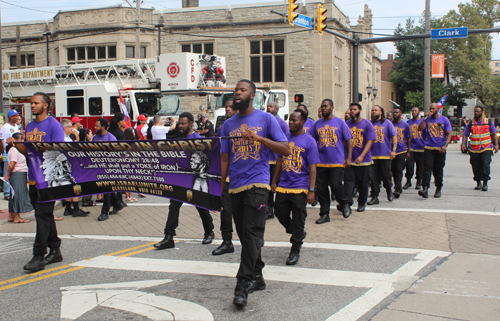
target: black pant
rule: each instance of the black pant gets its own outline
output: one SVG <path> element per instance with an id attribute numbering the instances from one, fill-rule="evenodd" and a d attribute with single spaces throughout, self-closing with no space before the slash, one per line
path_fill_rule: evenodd
<path id="1" fill-rule="evenodd" d="M 406 172 L 405 176 L 407 180 L 411 180 L 415 172 L 415 164 L 416 166 L 416 178 L 417 180 L 421 180 L 423 179 L 424 167 L 424 152 L 417 152 L 411 151 L 410 153 L 410 157 L 407 159 L 406 164 Z"/>
<path id="2" fill-rule="evenodd" d="M 222 206 L 223 208 L 221 212 L 221 220 L 220 229 L 222 236 L 223 240 L 232 241 L 232 234 L 233 230 L 232 225 L 232 209 L 231 198 L 228 192 L 229 187 L 229 183 L 226 182 L 222 195 Z"/>
<path id="3" fill-rule="evenodd" d="M 101 213 L 108 213 L 110 209 L 111 206 L 116 207 L 118 206 L 120 202 L 118 196 L 117 198 L 117 193 L 107 193 L 103 194 L 103 205 L 101 209 Z"/>
<path id="4" fill-rule="evenodd" d="M 387 190 L 385 191 L 391 190 L 392 186 L 391 159 L 374 159 L 371 168 L 371 197 L 378 197 L 380 193 L 380 183 L 382 180 L 384 188 Z"/>
<path id="5" fill-rule="evenodd" d="M 480 181 L 487 182 L 490 178 L 490 167 L 491 159 L 493 152 L 488 150 L 480 153 L 470 153 L 470 164 L 471 164 L 474 176 L 474 180 L 478 182 Z"/>
<path id="6" fill-rule="evenodd" d="M 402 153 L 397 155 L 396 156 L 392 161 L 391 168 L 393 176 L 394 184 L 394 189 L 397 191 L 402 191 L 402 184 L 403 172 L 405 168 L 406 162 L 406 153 Z"/>
<path id="7" fill-rule="evenodd" d="M 369 185 L 370 179 L 370 166 L 351 166 L 344 169 L 344 175 L 345 191 L 348 202 L 351 205 L 353 205 L 353 198 L 355 186 L 359 187 L 358 188 L 358 204 L 362 205 L 366 204 L 368 196 Z"/>
<path id="8" fill-rule="evenodd" d="M 305 193 L 295 194 L 278 193 L 276 193 L 275 210 L 275 215 L 286 230 L 286 233 L 291 234 L 290 242 L 294 245 L 301 246 L 303 242 L 305 222 L 307 217 L 306 202 L 307 195 Z"/>
<path id="9" fill-rule="evenodd" d="M 164 231 L 164 235 L 172 235 L 172 236 L 176 235 L 175 230 L 178 226 L 179 217 L 180 209 L 183 203 L 175 200 L 170 200 L 169 211 L 166 224 Z M 212 217 L 209 211 L 199 207 L 195 207 L 199 213 L 203 225 L 205 236 L 210 235 L 213 231 L 214 227 Z"/>
<path id="10" fill-rule="evenodd" d="M 263 188 L 258 188 L 254 187 L 249 190 L 241 192 L 235 194 L 231 194 L 231 199 L 233 211 L 233 217 L 237 233 L 242 246 L 240 267 L 237 274 L 237 278 L 245 279 L 249 281 L 253 280 L 256 275 L 261 275 L 264 264 L 261 257 L 261 249 L 264 244 L 264 236 L 267 211 L 266 207 L 268 195 L 268 190 Z"/>
<path id="11" fill-rule="evenodd" d="M 39 197 L 36 185 L 29 185 L 29 195 L 35 212 L 36 226 L 36 234 L 33 249 L 33 255 L 46 255 L 48 246 L 51 249 L 59 249 L 61 241 L 57 234 L 57 231 L 53 214 L 55 202 L 39 203 L 38 200 Z"/>
<path id="12" fill-rule="evenodd" d="M 330 203 L 331 205 L 330 192 L 327 186 L 330 186 L 331 190 L 335 196 L 336 200 L 340 205 L 344 205 L 348 203 L 343 183 L 344 179 L 344 167 L 317 167 L 317 190 L 318 198 L 320 205 L 320 215 L 328 215 L 330 212 Z"/>
<path id="13" fill-rule="evenodd" d="M 273 211 L 274 207 L 274 193 L 271 191 L 269 191 L 269 194 L 267 204 L 270 211 Z M 275 164 L 270 164 L 270 180 L 269 185 L 271 185 L 272 179 L 274 175 L 276 166 Z M 276 183 L 279 184 L 280 175 L 279 175 Z"/>
<path id="14" fill-rule="evenodd" d="M 443 185 L 443 179 L 444 169 L 446 157 L 446 153 L 442 153 L 438 150 L 434 150 L 426 149 L 424 153 L 424 164 L 425 168 L 424 173 L 424 179 L 421 186 L 429 188 L 430 186 L 431 174 L 434 176 L 435 186 L 440 189 Z"/>

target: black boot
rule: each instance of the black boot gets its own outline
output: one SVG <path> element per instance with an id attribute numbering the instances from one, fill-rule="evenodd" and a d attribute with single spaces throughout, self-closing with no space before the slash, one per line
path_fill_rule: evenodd
<path id="1" fill-rule="evenodd" d="M 330 218 L 328 214 L 323 214 L 325 215 L 320 215 L 320 217 L 317 221 L 316 219 L 316 224 L 323 224 L 327 222 L 330 222 Z"/>
<path id="2" fill-rule="evenodd" d="M 441 196 L 441 187 L 437 187 L 434 195 L 435 198 L 440 198 Z"/>
<path id="3" fill-rule="evenodd" d="M 343 207 L 342 212 L 344 218 L 348 218 L 351 215 L 352 211 L 350 205 L 346 203 Z"/>
<path id="4" fill-rule="evenodd" d="M 247 306 L 248 290 L 249 283 L 248 281 L 244 279 L 238 278 L 238 280 L 234 291 L 234 295 L 233 304 L 240 308 L 243 308 Z"/>
<path id="5" fill-rule="evenodd" d="M 422 196 L 424 198 L 428 198 L 428 187 L 425 186 L 422 188 L 423 189 L 418 191 L 418 195 Z"/>
<path id="6" fill-rule="evenodd" d="M 202 244 L 211 244 L 215 237 L 213 230 L 210 234 L 206 234 L 203 239 L 202 242 Z"/>
<path id="7" fill-rule="evenodd" d="M 44 259 L 44 264 L 46 265 L 54 263 L 62 262 L 63 260 L 60 250 L 61 249 L 51 249 L 49 253 Z"/>
<path id="8" fill-rule="evenodd" d="M 482 188 L 481 181 L 477 181 L 477 186 L 473 189 L 476 190 L 481 190 Z"/>
<path id="9" fill-rule="evenodd" d="M 163 249 L 174 248 L 175 247 L 175 243 L 173 237 L 173 235 L 166 235 L 163 240 L 153 246 L 159 250 Z"/>
<path id="10" fill-rule="evenodd" d="M 374 205 L 379 204 L 379 200 L 378 197 L 375 196 L 374 198 L 373 196 L 371 200 L 367 202 L 367 205 Z"/>
<path id="11" fill-rule="evenodd" d="M 422 186 L 421 185 L 422 181 L 419 179 L 417 179 L 417 181 L 415 189 L 420 190 Z"/>
<path id="12" fill-rule="evenodd" d="M 286 260 L 286 265 L 295 265 L 298 263 L 300 256 L 300 249 L 301 247 L 293 244 L 289 255 L 287 259 Z"/>
<path id="13" fill-rule="evenodd" d="M 392 202 L 394 200 L 394 196 L 392 190 L 392 188 L 386 190 L 387 194 L 387 198 L 389 202 Z"/>
<path id="14" fill-rule="evenodd" d="M 43 255 L 35 255 L 23 268 L 28 271 L 31 272 L 36 272 L 44 269 L 45 268 L 44 257 Z"/>
<path id="15" fill-rule="evenodd" d="M 213 255 L 220 255 L 228 253 L 233 253 L 234 251 L 234 247 L 231 241 L 232 240 L 223 240 L 222 244 L 214 250 L 212 252 Z"/>
<path id="16" fill-rule="evenodd" d="M 394 198 L 398 199 L 402 193 L 402 190 L 395 190 L 393 194 Z"/>
<path id="17" fill-rule="evenodd" d="M 98 221 L 104 221 L 108 219 L 109 218 L 109 214 L 106 212 L 102 212 L 98 218 Z"/>
<path id="18" fill-rule="evenodd" d="M 411 187 L 412 186 L 411 181 L 411 179 L 408 179 L 406 183 L 403 187 L 404 191 L 405 190 Z"/>
<path id="19" fill-rule="evenodd" d="M 483 191 L 488 191 L 488 188 L 487 181 L 484 181 L 481 189 Z"/>
<path id="20" fill-rule="evenodd" d="M 250 281 L 248 287 L 248 293 L 252 293 L 255 291 L 265 290 L 266 286 L 265 280 L 264 279 L 262 275 L 256 275 L 254 280 Z"/>

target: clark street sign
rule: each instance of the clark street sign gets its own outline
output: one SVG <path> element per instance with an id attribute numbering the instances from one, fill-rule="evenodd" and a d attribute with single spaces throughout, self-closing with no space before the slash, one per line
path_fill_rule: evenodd
<path id="1" fill-rule="evenodd" d="M 311 29 L 312 27 L 312 18 L 304 15 L 298 14 L 297 18 L 294 20 L 294 24 L 305 28 Z"/>
<path id="2" fill-rule="evenodd" d="M 460 28 L 454 28 L 436 29 L 432 29 L 431 32 L 431 39 L 445 39 L 460 38 L 464 38 L 468 37 L 468 29 L 467 27 L 464 27 Z"/>

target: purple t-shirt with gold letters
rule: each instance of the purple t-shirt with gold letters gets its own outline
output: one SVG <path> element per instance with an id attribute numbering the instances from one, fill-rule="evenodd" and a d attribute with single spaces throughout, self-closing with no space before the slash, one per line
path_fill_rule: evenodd
<path id="1" fill-rule="evenodd" d="M 269 156 L 270 150 L 260 143 L 253 141 L 239 139 L 221 139 L 221 152 L 229 155 L 229 169 L 228 176 L 231 177 L 229 193 L 237 193 L 251 188 L 255 186 L 269 189 L 270 174 L 269 171 Z M 228 136 L 240 136 L 248 130 L 258 134 L 260 136 L 279 142 L 287 142 L 285 135 L 272 114 L 266 113 L 260 110 L 254 110 L 251 114 L 244 116 L 237 114 L 232 117 L 225 122 L 220 131 L 221 137 Z"/>
<path id="2" fill-rule="evenodd" d="M 396 131 L 391 121 L 384 119 L 383 123 L 380 121 L 371 121 L 375 131 L 376 137 L 374 142 L 371 147 L 372 159 L 390 159 L 391 149 L 391 145 L 392 137 L 397 135 Z"/>
<path id="3" fill-rule="evenodd" d="M 427 134 L 425 142 L 425 149 L 441 149 L 446 143 L 446 137 L 447 139 L 446 132 L 448 131 L 452 131 L 452 129 L 449 119 L 441 115 L 437 119 L 430 117 L 426 120 L 426 124 Z"/>
<path id="4" fill-rule="evenodd" d="M 44 120 L 40 122 L 33 121 L 29 123 L 26 128 L 25 142 L 65 142 L 64 130 L 61 124 L 54 118 L 50 116 Z M 35 181 L 34 175 L 32 170 L 32 166 L 29 166 L 28 177 L 29 181 Z"/>
<path id="5" fill-rule="evenodd" d="M 320 159 L 317 167 L 343 167 L 345 160 L 344 141 L 351 139 L 353 137 L 345 121 L 335 116 L 331 120 L 319 119 L 314 126 L 312 136 L 317 142 Z"/>
<path id="6" fill-rule="evenodd" d="M 352 166 L 364 166 L 372 164 L 371 148 L 366 154 L 361 164 L 355 164 L 355 160 L 361 155 L 368 141 L 375 141 L 376 137 L 375 132 L 373 126 L 370 121 L 363 119 L 356 123 L 351 120 L 347 120 L 346 123 L 350 130 L 353 135 Z"/>
<path id="7" fill-rule="evenodd" d="M 424 152 L 425 142 L 422 136 L 422 132 L 418 130 L 418 127 L 423 120 L 420 118 L 416 120 L 410 119 L 409 119 L 407 123 L 409 126 L 412 137 L 411 144 L 411 148 L 410 146 L 411 151 Z"/>
<path id="8" fill-rule="evenodd" d="M 411 138 L 412 137 L 409 125 L 401 119 L 398 123 L 394 122 L 393 121 L 393 125 L 396 131 L 397 135 L 397 145 L 396 154 L 406 153 L 408 149 L 407 143 L 407 139 Z"/>

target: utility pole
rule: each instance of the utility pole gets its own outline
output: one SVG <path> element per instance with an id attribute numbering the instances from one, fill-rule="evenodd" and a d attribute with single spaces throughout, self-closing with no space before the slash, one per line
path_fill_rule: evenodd
<path id="1" fill-rule="evenodd" d="M 430 71 L 431 65 L 430 67 L 431 38 L 425 38 L 424 59 L 424 110 L 426 113 L 429 109 L 431 102 L 431 86 Z M 426 0 L 425 5 L 425 33 L 428 34 L 431 32 L 430 23 L 430 0 Z"/>
<path id="2" fill-rule="evenodd" d="M 135 57 L 136 59 L 140 58 L 140 8 L 141 0 L 136 0 L 136 36 L 135 53 Z"/>

